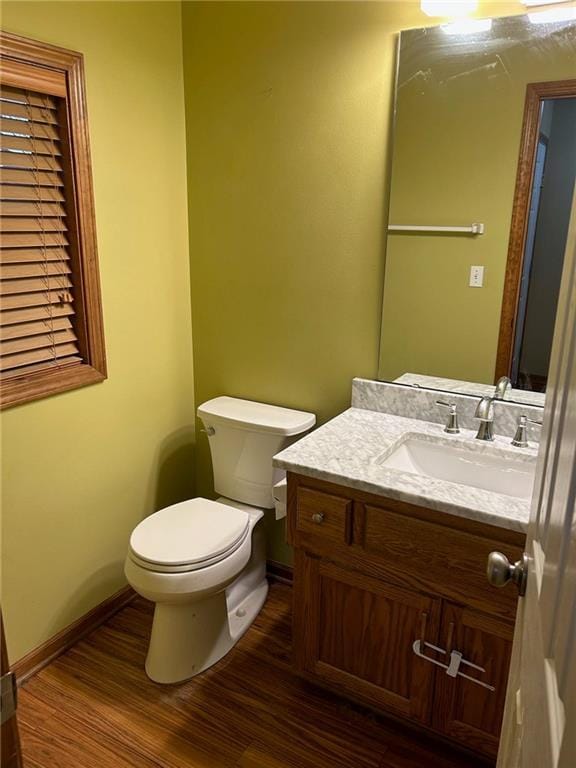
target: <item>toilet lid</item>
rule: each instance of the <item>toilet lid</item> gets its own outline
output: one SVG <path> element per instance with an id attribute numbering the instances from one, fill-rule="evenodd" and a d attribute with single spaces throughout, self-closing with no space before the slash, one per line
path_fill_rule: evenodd
<path id="1" fill-rule="evenodd" d="M 195 498 L 171 506 L 154 513 L 141 522 L 132 533 L 130 541 L 130 549 L 138 559 L 153 564 L 170 567 L 193 566 L 207 561 L 211 564 L 223 558 L 232 551 L 244 540 L 249 524 L 249 515 L 246 511 L 217 502 L 201 498 Z"/>

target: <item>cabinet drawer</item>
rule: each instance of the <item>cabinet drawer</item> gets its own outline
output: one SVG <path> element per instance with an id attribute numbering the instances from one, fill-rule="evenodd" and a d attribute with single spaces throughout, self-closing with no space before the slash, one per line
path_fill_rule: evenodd
<path id="1" fill-rule="evenodd" d="M 382 507 L 365 505 L 362 526 L 361 541 L 357 542 L 366 554 L 377 559 L 389 575 L 404 579 L 407 585 L 439 593 L 452 600 L 464 604 L 469 604 L 489 613 L 494 613 L 514 619 L 518 596 L 516 588 L 511 584 L 498 591 L 488 584 L 486 577 L 486 564 L 489 553 L 493 550 L 502 550 L 513 562 L 521 557 L 520 547 L 445 526 L 393 512 Z"/>
<path id="2" fill-rule="evenodd" d="M 350 542 L 352 526 L 352 500 L 303 487 L 299 487 L 297 492 L 296 513 L 296 530 L 301 533 L 318 537 L 325 541 L 341 544 L 346 544 Z"/>

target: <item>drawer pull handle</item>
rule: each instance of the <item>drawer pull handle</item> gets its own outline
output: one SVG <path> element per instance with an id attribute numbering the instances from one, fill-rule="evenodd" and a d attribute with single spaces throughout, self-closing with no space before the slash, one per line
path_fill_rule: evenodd
<path id="1" fill-rule="evenodd" d="M 321 524 L 324 520 L 324 513 L 315 513 L 313 514 L 312 515 L 312 521 L 317 524 Z"/>

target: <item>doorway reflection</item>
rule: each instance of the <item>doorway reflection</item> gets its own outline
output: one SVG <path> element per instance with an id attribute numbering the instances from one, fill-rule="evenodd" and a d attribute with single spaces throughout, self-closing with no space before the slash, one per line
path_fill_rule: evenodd
<path id="1" fill-rule="evenodd" d="M 512 386 L 526 390 L 545 392 L 555 318 L 576 176 L 576 98 L 551 99 L 542 100 L 538 145 L 533 173 L 531 198 L 519 295 L 517 319 L 511 372 Z"/>

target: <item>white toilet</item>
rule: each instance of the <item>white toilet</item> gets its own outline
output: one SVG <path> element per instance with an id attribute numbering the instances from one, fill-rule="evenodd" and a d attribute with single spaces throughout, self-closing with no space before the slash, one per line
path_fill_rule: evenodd
<path id="1" fill-rule="evenodd" d="M 228 397 L 219 397 L 202 404 L 197 410 L 209 437 L 216 493 L 221 494 L 217 501 L 195 498 L 162 509 L 142 521 L 132 533 L 125 568 L 126 579 L 137 593 L 156 603 L 146 666 L 147 675 L 158 683 L 176 683 L 198 674 L 218 661 L 230 650 L 256 617 L 267 596 L 265 539 L 262 521 L 263 511 L 274 507 L 273 485 L 282 479 L 282 473 L 272 467 L 272 457 L 316 424 L 314 414 Z"/>

